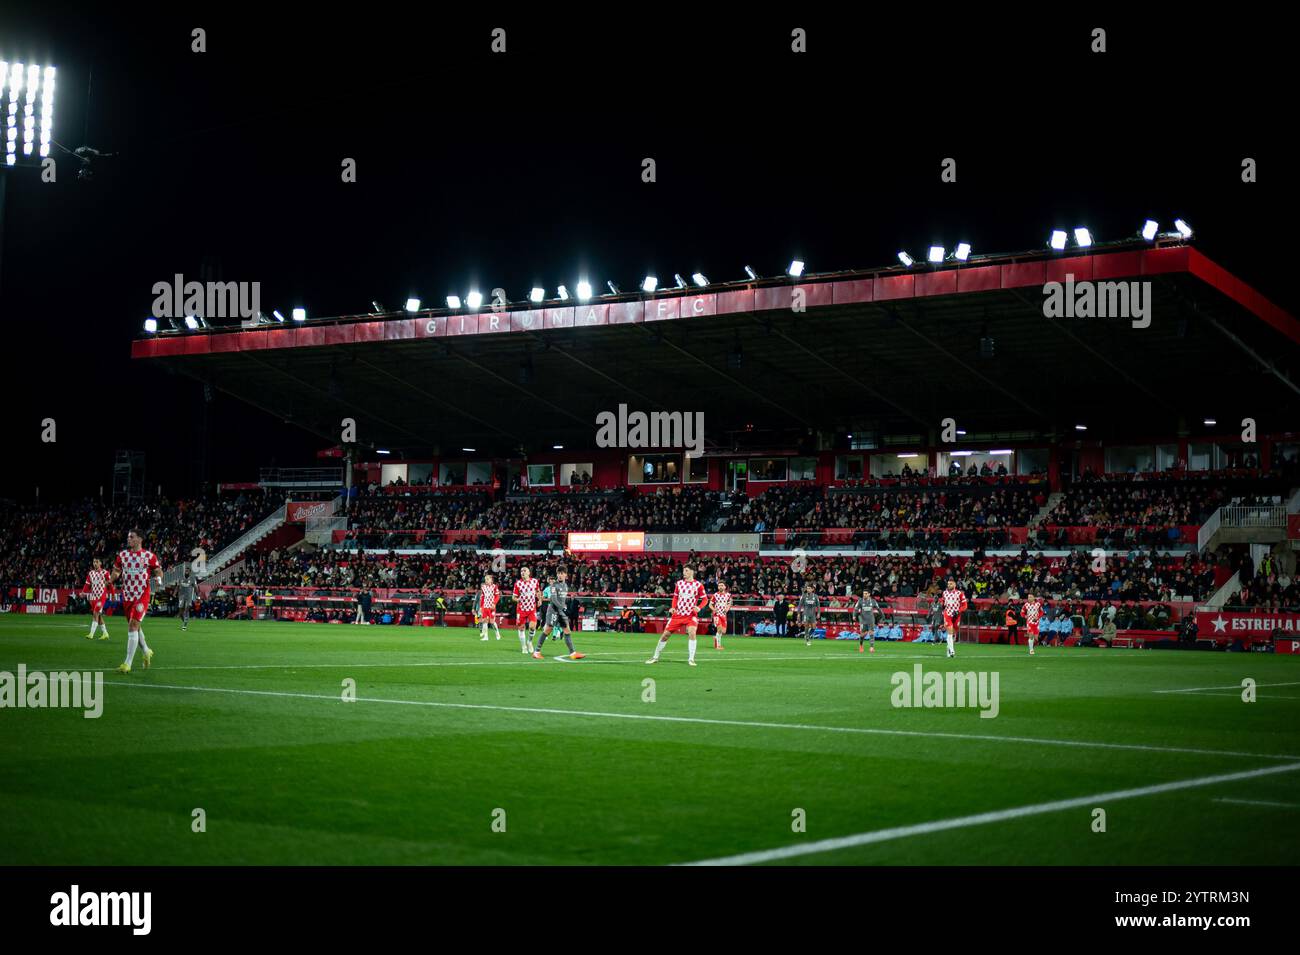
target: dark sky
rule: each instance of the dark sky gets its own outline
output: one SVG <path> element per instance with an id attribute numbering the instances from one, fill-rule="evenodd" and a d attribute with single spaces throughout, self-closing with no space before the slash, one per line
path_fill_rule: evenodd
<path id="1" fill-rule="evenodd" d="M 1024 20 L 998 6 L 945 14 L 941 6 L 805 17 L 791 13 L 701 18 L 693 7 L 637 6 L 624 15 L 547 6 L 543 16 L 392 15 L 382 20 L 320 4 L 284 23 L 262 10 L 241 20 L 204 8 L 134 16 L 118 3 L 93 14 L 7 3 L 0 17 L 0 58 L 58 66 L 55 140 L 117 154 L 97 163 L 93 181 L 77 181 L 74 160 L 59 151 L 58 183 L 42 185 L 35 170 L 9 170 L 0 274 L 0 315 L 8 338 L 4 408 L 11 433 L 0 493 L 21 498 L 96 493 L 119 446 L 145 450 L 152 482 L 186 494 L 197 479 L 202 417 L 200 385 L 130 361 L 129 348 L 152 304 L 152 284 L 217 259 L 224 280 L 261 282 L 265 310 L 304 304 L 314 316 L 368 311 L 373 298 L 397 308 L 411 293 L 435 302 L 451 291 L 502 286 L 517 300 L 533 285 L 572 284 L 580 273 L 633 288 L 646 271 L 740 278 L 743 264 L 774 275 L 796 254 L 815 272 L 890 264 L 897 249 L 969 240 L 980 253 L 1040 247 L 1052 226 L 1087 224 L 1101 240 L 1129 236 L 1145 217 L 1189 219 L 1201 249 L 1295 313 L 1287 229 L 1296 209 L 1282 36 L 1266 24 L 1129 23 L 1112 14 Z M 220 394 L 208 409 L 209 478 L 251 481 L 262 464 L 308 464 L 320 441 Z M 1109 52 L 1089 53 L 1089 30 L 1107 26 Z M 1240 183 L 1241 157 L 1258 159 L 1260 183 Z M 808 29 L 808 54 L 789 52 L 792 27 Z M 940 183 L 939 161 L 958 159 L 958 183 Z M 507 54 L 490 53 L 490 29 L 507 28 Z M 191 53 L 190 29 L 206 28 L 208 53 Z M 340 182 L 342 158 L 358 160 L 358 183 Z M 57 419 L 57 443 L 40 442 L 40 419 Z M 642 158 L 656 159 L 658 182 L 641 182 Z"/>

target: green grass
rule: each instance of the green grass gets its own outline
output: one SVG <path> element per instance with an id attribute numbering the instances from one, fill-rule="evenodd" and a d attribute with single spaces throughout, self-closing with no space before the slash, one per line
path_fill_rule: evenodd
<path id="1" fill-rule="evenodd" d="M 152 670 L 105 674 L 104 713 L 97 721 L 70 710 L 0 709 L 0 864 L 660 864 L 699 860 L 1208 776 L 1300 764 L 1300 659 L 1262 655 L 1047 649 L 1030 659 L 1021 648 L 963 646 L 951 662 L 936 647 L 882 644 L 874 655 L 857 653 L 856 644 L 731 638 L 722 654 L 702 638 L 697 669 L 685 666 L 685 640 L 674 636 L 660 666 L 645 666 L 654 637 L 580 634 L 577 645 L 592 656 L 576 663 L 525 659 L 512 632 L 485 645 L 471 630 L 197 621 L 182 635 L 173 619 L 150 619 L 145 628 L 156 654 Z M 1292 864 L 1300 863 L 1300 771 L 1096 803 L 1107 812 L 1105 833 L 1093 833 L 1091 805 L 920 834 L 790 858 L 792 864 Z M 0 671 L 112 669 L 124 653 L 125 624 L 114 618 L 111 643 L 85 641 L 85 618 L 0 616 Z M 1001 713 L 985 720 L 974 710 L 893 708 L 891 674 L 919 662 L 928 670 L 997 671 Z M 1250 705 L 1232 688 L 1248 676 L 1263 685 Z M 340 700 L 344 679 L 356 680 L 357 703 Z M 190 831 L 194 808 L 206 811 L 206 833 Z M 806 812 L 806 833 L 791 832 L 794 809 Z M 643 680 L 655 679 L 655 702 L 643 702 Z M 506 810 L 506 832 L 491 830 L 497 808 Z M 837 726 L 902 733 L 833 732 Z M 1245 799 L 1286 805 L 1247 805 L 1222 799 Z"/>

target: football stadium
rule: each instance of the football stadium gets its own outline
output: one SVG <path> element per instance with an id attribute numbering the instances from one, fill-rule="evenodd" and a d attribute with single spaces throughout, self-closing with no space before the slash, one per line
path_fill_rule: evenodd
<path id="1" fill-rule="evenodd" d="M 14 455 L 0 497 L 0 864 L 70 873 L 38 914 L 53 925 L 106 924 L 78 891 L 166 885 L 158 867 L 733 867 L 876 867 L 962 886 L 964 866 L 1039 873 L 1168 869 L 1180 878 L 1110 879 L 1088 905 L 1094 921 L 1145 910 L 1122 892 L 1165 889 L 1166 912 L 1249 920 L 1249 895 L 1230 872 L 1300 864 L 1300 335 L 1292 256 L 1250 230 L 1293 212 L 1293 193 L 1256 181 L 1256 147 L 1220 166 L 1188 147 L 1184 169 L 1156 163 L 1128 181 L 1130 157 L 1089 154 L 1031 172 L 933 149 L 900 118 L 867 208 L 852 197 L 844 161 L 775 142 L 645 146 L 622 128 L 578 159 L 515 143 L 451 147 L 418 130 L 397 156 L 339 132 L 338 100 L 314 93 L 345 37 L 257 78 L 244 70 L 272 41 L 186 26 L 147 84 L 133 64 L 176 32 L 104 33 L 81 24 L 24 47 L 0 30 L 0 116 L 8 115 L 7 164 L 0 171 L 0 293 L 15 322 Z M 342 95 L 382 127 L 420 98 L 399 59 Z M 480 57 L 508 57 L 543 34 L 484 30 Z M 69 274 L 100 303 L 41 312 Z M 807 209 L 783 212 L 780 175 L 806 182 Z M 1020 896 L 1022 883 L 993 881 L 966 900 Z M 87 243 L 74 262 L 53 251 L 77 224 Z M 288 164 L 225 151 L 259 138 Z M 918 169 L 893 189 L 889 169 Z"/>

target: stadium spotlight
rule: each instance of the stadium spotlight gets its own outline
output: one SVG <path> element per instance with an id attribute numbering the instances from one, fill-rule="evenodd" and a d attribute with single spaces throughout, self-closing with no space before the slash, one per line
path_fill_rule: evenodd
<path id="1" fill-rule="evenodd" d="M 6 113 L 6 165 L 16 165 L 18 152 L 18 126 L 22 127 L 22 155 L 30 158 L 35 150 L 42 159 L 49 156 L 56 71 L 52 66 L 43 67 L 33 64 L 0 62 L 0 112 Z M 21 110 L 22 124 L 17 121 Z M 36 116 L 39 104 L 39 124 Z"/>
<path id="2" fill-rule="evenodd" d="M 273 315 L 276 320 L 281 323 L 285 321 L 284 317 L 279 310 L 273 310 Z"/>
<path id="3" fill-rule="evenodd" d="M 652 293 L 656 291 L 658 283 L 658 277 L 647 275 L 644 279 L 641 287 L 643 292 Z"/>
<path id="4" fill-rule="evenodd" d="M 1205 418 L 1203 421 L 1203 425 L 1212 427 L 1217 425 L 1217 420 L 1213 418 Z"/>
<path id="5" fill-rule="evenodd" d="M 941 263 L 945 256 L 945 249 L 941 246 L 930 246 L 928 252 L 928 261 L 932 263 Z"/>
<path id="6" fill-rule="evenodd" d="M 561 450 L 565 447 L 561 444 L 556 444 L 552 446 L 554 450 Z"/>
<path id="7" fill-rule="evenodd" d="M 1059 251 L 1065 248 L 1067 240 L 1067 234 L 1062 230 L 1054 230 L 1051 234 L 1049 245 L 1052 249 Z"/>
<path id="8" fill-rule="evenodd" d="M 392 451 L 385 449 L 376 449 L 376 453 L 380 455 L 390 455 Z"/>
<path id="9" fill-rule="evenodd" d="M 1081 248 L 1089 247 L 1093 241 L 1090 233 L 1088 229 L 1084 227 L 1079 227 L 1074 230 L 1075 239 L 1077 246 Z"/>
<path id="10" fill-rule="evenodd" d="M 544 289 L 540 287 L 533 287 L 530 292 L 529 297 L 533 303 L 539 303 L 543 301 L 545 293 Z"/>
<path id="11" fill-rule="evenodd" d="M 959 261 L 966 261 L 969 257 L 971 250 L 970 244 L 965 242 L 960 242 L 957 246 L 953 254 L 954 258 Z"/>
<path id="12" fill-rule="evenodd" d="M 796 259 L 791 262 L 788 268 L 787 273 L 790 277 L 797 278 L 801 277 L 805 268 L 805 262 Z"/>
<path id="13" fill-rule="evenodd" d="M 306 321 L 307 316 L 305 308 L 301 307 L 295 307 L 292 311 L 292 319 L 296 322 L 302 322 Z"/>
<path id="14" fill-rule="evenodd" d="M 467 295 L 465 299 L 465 303 L 469 308 L 474 309 L 479 308 L 482 303 L 482 294 L 476 290 L 472 290 Z"/>
<path id="15" fill-rule="evenodd" d="M 621 292 L 615 283 L 612 282 L 612 280 L 607 280 L 607 286 L 610 290 L 610 293 L 614 295 L 620 295 Z"/>
<path id="16" fill-rule="evenodd" d="M 1158 233 L 1159 224 L 1155 220 L 1147 219 L 1144 224 L 1140 233 L 1143 239 L 1147 241 L 1153 241 Z"/>
<path id="17" fill-rule="evenodd" d="M 754 270 L 749 265 L 745 265 L 744 270 L 748 276 L 752 280 L 757 280 L 757 276 Z"/>
<path id="18" fill-rule="evenodd" d="M 459 296 L 454 294 L 446 296 L 446 303 L 448 308 L 453 309 L 458 309 L 462 307 L 462 302 Z"/>
<path id="19" fill-rule="evenodd" d="M 898 257 L 903 266 L 910 268 L 914 263 L 914 259 L 905 251 L 899 251 Z"/>
<path id="20" fill-rule="evenodd" d="M 407 312 L 416 312 L 420 311 L 421 301 L 418 297 L 411 297 L 407 299 L 405 307 Z"/>
<path id="21" fill-rule="evenodd" d="M 186 328 L 192 331 L 200 329 L 199 323 L 197 318 L 192 315 L 186 315 L 184 321 Z"/>
<path id="22" fill-rule="evenodd" d="M 1184 239 L 1188 239 L 1192 236 L 1193 231 L 1189 224 L 1184 220 L 1180 218 L 1175 220 L 1174 225 L 1180 236 Z"/>
<path id="23" fill-rule="evenodd" d="M 683 289 L 687 287 L 687 283 L 685 281 L 679 273 L 674 273 L 674 277 L 677 289 Z"/>
<path id="24" fill-rule="evenodd" d="M 560 285 L 557 289 L 558 298 L 563 301 L 567 301 L 570 297 L 566 286 Z"/>
<path id="25" fill-rule="evenodd" d="M 707 279 L 702 273 L 697 271 L 698 272 L 693 273 L 692 278 L 698 287 L 705 287 L 709 284 Z"/>
<path id="26" fill-rule="evenodd" d="M 149 317 L 144 322 L 144 331 L 149 334 L 155 334 L 158 329 L 157 318 Z"/>
<path id="27" fill-rule="evenodd" d="M 592 288 L 589 282 L 585 280 L 580 280 L 576 286 L 577 297 L 579 301 L 588 301 L 592 296 Z"/>
<path id="28" fill-rule="evenodd" d="M 1087 431 L 1087 426 L 1082 424 L 1076 424 L 1073 428 L 1077 431 Z"/>
<path id="29" fill-rule="evenodd" d="M 476 449 L 469 447 L 462 447 L 461 450 L 463 452 L 472 453 L 476 453 Z"/>

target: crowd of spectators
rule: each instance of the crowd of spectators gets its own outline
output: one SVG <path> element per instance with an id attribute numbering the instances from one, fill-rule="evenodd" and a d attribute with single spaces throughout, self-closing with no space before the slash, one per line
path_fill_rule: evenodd
<path id="1" fill-rule="evenodd" d="M 1056 506 L 1043 520 L 1045 525 L 1068 526 L 1091 525 L 1101 527 L 1127 526 L 1134 527 L 1169 527 L 1202 523 L 1215 509 L 1229 501 L 1229 494 L 1224 486 L 1178 482 L 1147 482 L 1083 482 L 1070 487 Z"/>
<path id="2" fill-rule="evenodd" d="M 597 495 L 549 494 L 497 502 L 476 517 L 470 526 L 491 533 L 528 531 L 553 534 L 568 531 L 643 530 L 648 531 L 699 531 L 704 517 L 720 500 L 720 493 L 702 488 L 676 487 L 641 493 L 629 490 Z"/>
<path id="3" fill-rule="evenodd" d="M 1284 611 L 1300 611 L 1300 580 L 1289 567 L 1293 567 L 1293 561 L 1284 565 L 1281 559 L 1270 553 L 1265 555 L 1256 566 L 1247 548 L 1231 554 L 1231 568 L 1237 570 L 1239 589 L 1229 597 L 1226 605 L 1228 609 L 1255 609 L 1275 612 Z"/>
<path id="4" fill-rule="evenodd" d="M 358 496 L 348 506 L 349 540 L 365 538 L 368 545 L 373 538 L 393 533 L 395 539 L 385 541 L 397 547 L 397 539 L 414 531 L 440 531 L 467 527 L 492 504 L 489 495 L 481 491 L 464 490 L 431 495 L 406 495 L 372 492 Z"/>
<path id="5" fill-rule="evenodd" d="M 1026 525 L 1047 499 L 1043 490 L 1022 486 L 995 487 L 984 493 L 959 493 L 943 489 L 878 493 L 833 493 L 817 503 L 808 515 L 811 527 L 848 527 L 873 530 L 950 527 L 955 528 L 1001 528 Z"/>
<path id="6" fill-rule="evenodd" d="M 251 492 L 187 501 L 160 500 L 131 505 L 113 505 L 96 499 L 61 505 L 0 503 L 0 582 L 31 587 L 80 588 L 93 558 L 98 557 L 110 568 L 116 554 L 126 547 L 127 534 L 132 528 L 142 531 L 145 547 L 156 553 L 164 567 L 192 559 L 193 548 L 202 548 L 209 557 L 265 517 L 271 509 L 284 503 L 284 497 Z"/>
<path id="7" fill-rule="evenodd" d="M 1051 558 L 1025 551 L 1018 555 L 966 559 L 935 551 L 899 556 L 851 558 L 810 556 L 798 559 L 733 555 L 701 555 L 694 559 L 698 577 L 710 587 L 723 578 L 734 593 L 769 597 L 800 592 L 808 582 L 822 598 L 844 597 L 868 588 L 879 597 L 919 597 L 937 592 L 951 575 L 972 598 L 1016 599 L 1032 591 L 1061 600 L 1168 601 L 1176 599 L 1203 599 L 1213 592 L 1214 568 L 1192 555 L 1174 559 L 1140 551 L 1100 561 L 1084 552 Z M 332 589 L 406 589 L 434 592 L 476 589 L 491 569 L 492 557 L 453 555 L 398 555 L 394 553 L 296 550 L 248 557 L 227 582 L 234 587 Z M 668 556 L 607 555 L 587 560 L 558 556 L 508 557 L 497 577 L 506 592 L 524 564 L 542 579 L 564 566 L 575 593 L 670 595 L 681 566 Z"/>

